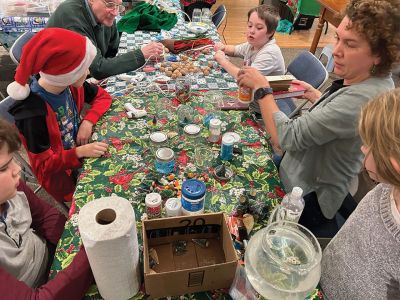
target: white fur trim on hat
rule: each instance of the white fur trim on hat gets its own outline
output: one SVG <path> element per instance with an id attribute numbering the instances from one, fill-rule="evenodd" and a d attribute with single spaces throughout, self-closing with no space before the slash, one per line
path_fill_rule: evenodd
<path id="1" fill-rule="evenodd" d="M 15 100 L 22 100 L 26 99 L 29 95 L 30 93 L 30 89 L 28 84 L 25 84 L 24 86 L 15 81 L 14 81 L 7 86 L 7 92 L 9 96 Z"/>
<path id="2" fill-rule="evenodd" d="M 47 74 L 43 72 L 39 72 L 40 76 L 50 84 L 56 86 L 62 87 L 64 86 L 68 86 L 76 82 L 87 70 L 91 64 L 96 55 L 97 51 L 96 47 L 92 43 L 86 36 L 86 51 L 85 56 L 80 64 L 73 70 L 69 72 L 64 74 L 56 75 Z"/>

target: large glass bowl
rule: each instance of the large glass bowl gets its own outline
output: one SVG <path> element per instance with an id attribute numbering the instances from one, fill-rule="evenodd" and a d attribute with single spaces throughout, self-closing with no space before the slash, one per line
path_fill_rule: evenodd
<path id="1" fill-rule="evenodd" d="M 251 238 L 246 249 L 245 260 L 246 275 L 252 285 L 257 292 L 264 297 L 270 300 L 278 299 L 281 300 L 286 299 L 303 300 L 310 295 L 319 282 L 321 273 L 321 248 L 315 236 L 305 227 L 297 223 L 286 221 L 281 222 L 275 222 L 260 230 Z"/>

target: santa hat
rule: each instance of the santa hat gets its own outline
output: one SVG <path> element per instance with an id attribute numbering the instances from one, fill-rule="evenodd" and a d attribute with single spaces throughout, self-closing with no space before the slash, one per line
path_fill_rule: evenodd
<path id="1" fill-rule="evenodd" d="M 50 28 L 42 30 L 34 35 L 31 39 L 23 48 L 20 64 L 17 69 L 14 77 L 15 81 L 8 85 L 7 90 L 8 95 L 17 100 L 22 100 L 28 97 L 30 90 L 27 83 L 30 76 L 39 73 L 42 78 L 52 85 L 61 87 L 71 85 L 84 75 L 91 64 L 97 52 L 96 48 L 88 38 L 74 32 L 65 29 L 57 28 Z"/>

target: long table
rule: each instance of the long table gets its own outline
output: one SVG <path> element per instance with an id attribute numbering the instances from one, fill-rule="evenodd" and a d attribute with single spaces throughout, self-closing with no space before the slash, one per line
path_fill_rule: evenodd
<path id="1" fill-rule="evenodd" d="M 190 102 L 186 103 L 192 110 L 186 121 L 197 124 L 201 128 L 200 135 L 193 139 L 184 134 L 183 129 L 179 124 L 180 104 L 173 91 L 173 83 L 163 90 L 151 91 L 140 91 L 115 77 L 109 78 L 107 90 L 114 95 L 113 103 L 110 109 L 99 121 L 95 128 L 94 140 L 109 142 L 108 154 L 101 158 L 85 159 L 82 171 L 78 181 L 74 197 L 74 204 L 72 208 L 62 236 L 58 244 L 50 273 L 50 278 L 54 277 L 57 273 L 68 266 L 79 249 L 81 242 L 77 223 L 79 210 L 87 203 L 98 198 L 115 194 L 130 201 L 134 209 L 137 222 L 139 243 L 141 244 L 141 219 L 145 210 L 144 198 L 149 191 L 160 192 L 164 200 L 179 193 L 179 187 L 185 178 L 198 178 L 206 183 L 207 190 L 205 204 L 205 212 L 217 212 L 222 211 L 229 215 L 235 212 L 241 195 L 252 190 L 255 194 L 254 202 L 257 213 L 264 216 L 255 223 L 254 231 L 265 226 L 270 212 L 281 200 L 283 193 L 277 170 L 271 158 L 272 153 L 268 141 L 269 137 L 248 111 L 219 111 L 211 100 L 220 97 L 226 100 L 237 96 L 236 82 L 223 71 L 218 69 L 219 77 L 209 76 L 214 83 L 218 77 L 220 84 L 228 84 L 224 89 L 218 85 L 203 87 L 199 85 L 192 90 Z M 234 176 L 228 181 L 219 181 L 212 175 L 215 167 L 223 163 L 219 156 L 220 145 L 207 142 L 209 133 L 205 121 L 210 113 L 222 119 L 222 132 L 236 132 L 241 138 L 240 146 L 242 154 L 235 154 L 232 160 L 224 163 L 233 170 Z M 156 173 L 154 165 L 154 147 L 149 138 L 150 133 L 161 130 L 169 135 L 167 146 L 175 151 L 174 187 L 171 187 L 171 177 Z M 226 290 L 220 290 L 186 295 L 186 299 L 231 299 Z M 195 148 L 204 147 L 211 151 L 210 162 L 212 167 L 204 169 L 195 158 Z M 124 103 L 130 103 L 137 108 L 145 108 L 149 114 L 145 117 L 138 119 L 128 119 L 124 107 Z M 144 44 L 148 39 L 156 39 L 157 33 L 137 32 L 134 39 L 143 39 Z M 86 294 L 85 299 L 102 299 L 94 284 Z M 120 52 L 126 51 L 132 44 L 130 35 L 123 35 Z M 143 287 L 133 299 L 147 299 Z M 308 299 L 320 299 L 320 291 L 316 289 Z M 195 85 L 208 80 L 205 76 L 197 76 Z M 216 41 L 216 30 L 210 36 Z M 209 55 L 203 60 L 211 60 Z M 157 74 L 147 74 L 150 77 Z"/>

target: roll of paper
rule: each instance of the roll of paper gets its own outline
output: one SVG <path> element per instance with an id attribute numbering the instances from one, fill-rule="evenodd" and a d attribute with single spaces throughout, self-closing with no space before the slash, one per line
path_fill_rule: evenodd
<path id="1" fill-rule="evenodd" d="M 134 296 L 138 292 L 140 285 L 139 260 L 139 253 L 134 211 L 129 201 L 120 197 L 113 196 L 98 199 L 87 203 L 80 211 L 78 218 L 78 225 L 80 233 L 97 286 L 101 296 L 105 299 L 125 300 Z"/>

